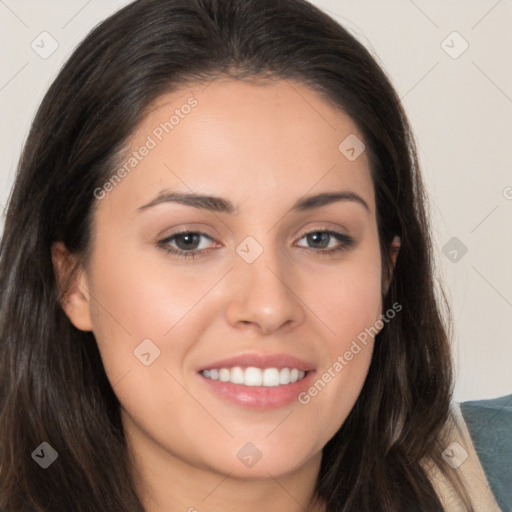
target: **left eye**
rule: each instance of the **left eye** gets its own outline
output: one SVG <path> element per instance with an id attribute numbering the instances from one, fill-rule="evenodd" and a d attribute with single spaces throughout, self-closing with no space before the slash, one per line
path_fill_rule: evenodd
<path id="1" fill-rule="evenodd" d="M 330 231 L 316 231 L 305 234 L 301 239 L 301 240 L 305 238 L 307 242 L 317 246 L 310 247 L 306 247 L 313 249 L 334 249 L 337 247 L 336 243 L 332 246 L 331 244 L 329 247 L 329 242 L 336 241 L 342 245 L 348 245 L 350 242 L 350 238 L 347 236 L 336 232 Z"/>

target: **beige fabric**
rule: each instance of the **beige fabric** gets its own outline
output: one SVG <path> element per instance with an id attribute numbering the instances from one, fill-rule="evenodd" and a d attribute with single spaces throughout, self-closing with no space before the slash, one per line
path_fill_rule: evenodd
<path id="1" fill-rule="evenodd" d="M 462 416 L 459 404 L 453 403 L 450 420 L 447 424 L 449 442 L 443 454 L 450 471 L 457 471 L 461 477 L 470 495 L 475 512 L 502 512 L 495 500 L 480 462 L 476 453 L 465 422 Z M 430 476 L 431 481 L 444 506 L 446 512 L 467 512 L 467 508 L 462 503 L 449 483 L 436 466 L 425 464 Z"/>

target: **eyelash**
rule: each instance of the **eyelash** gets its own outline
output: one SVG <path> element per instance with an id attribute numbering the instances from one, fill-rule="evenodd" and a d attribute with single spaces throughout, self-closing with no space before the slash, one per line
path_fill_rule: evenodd
<path id="1" fill-rule="evenodd" d="M 317 249 L 309 247 L 303 247 L 304 249 L 312 251 L 323 257 L 332 257 L 349 249 L 355 244 L 355 240 L 350 236 L 330 230 L 316 230 L 304 233 L 299 240 L 309 235 L 316 234 L 321 234 L 325 233 L 338 240 L 341 244 L 334 248 L 328 249 Z M 211 237 L 205 233 L 197 231 L 186 231 L 178 232 L 158 242 L 158 245 L 169 254 L 172 254 L 179 258 L 193 258 L 197 255 L 201 256 L 205 253 L 212 249 L 197 249 L 186 251 L 169 247 L 170 242 L 177 237 L 187 235 L 196 235 L 203 236 L 213 241 Z"/>

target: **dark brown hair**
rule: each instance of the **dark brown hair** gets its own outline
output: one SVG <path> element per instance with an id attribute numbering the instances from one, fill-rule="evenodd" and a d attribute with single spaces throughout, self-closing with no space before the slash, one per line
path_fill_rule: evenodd
<path id="1" fill-rule="evenodd" d="M 439 511 L 443 508 L 420 462 L 427 456 L 432 458 L 457 489 L 461 489 L 456 477 L 447 470 L 441 456 L 443 446 L 442 428 L 447 420 L 452 389 L 452 373 L 447 320 L 443 320 L 442 304 L 450 316 L 444 295 L 436 296 L 428 212 L 413 140 L 404 111 L 391 84 L 368 51 L 338 23 L 304 0 L 137 0 L 97 26 L 77 48 L 47 92 L 34 121 L 21 158 L 7 212 L 0 261 L 0 506 L 6 511 L 82 512 L 95 510 L 140 512 L 144 510 L 134 489 L 120 418 L 118 401 L 105 374 L 93 334 L 77 330 L 64 314 L 51 260 L 51 244 L 61 240 L 74 255 L 85 258 L 90 247 L 91 223 L 95 202 L 93 191 L 109 178 L 129 137 L 158 96 L 192 83 L 205 82 L 222 76 L 251 81 L 281 79 L 298 80 L 350 115 L 361 131 L 371 160 L 383 270 L 383 283 L 390 280 L 389 246 L 395 234 L 401 237 L 401 248 L 388 292 L 383 285 L 383 310 L 398 302 L 403 309 L 377 336 L 368 376 L 355 406 L 341 428 L 325 447 L 316 489 L 328 512 Z M 32 451 L 45 440 L 59 453 L 58 462 L 43 471 L 31 458 Z"/>

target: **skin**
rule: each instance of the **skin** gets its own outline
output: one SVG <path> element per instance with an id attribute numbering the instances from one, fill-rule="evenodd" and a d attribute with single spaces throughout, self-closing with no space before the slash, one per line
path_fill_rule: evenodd
<path id="1" fill-rule="evenodd" d="M 258 86 L 228 79 L 190 87 L 161 97 L 138 127 L 126 148 L 137 151 L 156 127 L 192 96 L 199 102 L 159 144 L 97 204 L 93 222 L 93 248 L 87 264 L 81 268 L 62 305 L 76 328 L 94 332 L 107 374 L 122 407 L 122 418 L 130 453 L 138 472 L 133 476 L 147 511 L 302 511 L 311 499 L 324 445 L 342 425 L 358 397 L 366 377 L 373 348 L 373 339 L 306 405 L 295 402 L 275 410 L 252 410 L 231 404 L 209 391 L 196 371 L 201 365 L 244 352 L 267 354 L 285 352 L 313 363 L 319 376 L 331 366 L 365 328 L 373 326 L 381 314 L 381 266 L 373 187 L 366 152 L 350 162 L 337 148 L 350 133 L 362 137 L 350 118 L 303 85 L 285 80 Z M 137 211 L 164 190 L 219 196 L 230 200 L 240 211 L 236 214 L 212 212 L 170 202 Z M 184 259 L 169 253 L 157 243 L 183 228 L 208 234 L 200 240 L 204 255 Z M 305 195 L 341 190 L 356 192 L 367 203 L 369 211 L 356 201 L 340 201 L 302 212 L 289 211 L 294 203 Z M 320 254 L 323 247 L 304 235 L 328 229 L 354 237 L 355 245 L 330 256 Z M 248 235 L 254 238 L 264 251 L 253 263 L 246 263 L 235 250 Z M 159 348 L 160 356 L 146 367 L 134 355 L 135 348 L 147 337 Z M 63 277 L 74 259 L 59 242 L 53 251 L 56 273 Z M 251 441 L 263 455 L 253 467 L 247 468 L 237 457 L 238 450 Z M 331 236 L 327 249 L 341 245 Z M 390 249 L 396 259 L 398 241 Z M 322 506 L 312 506 L 307 510 L 322 510 Z"/>

